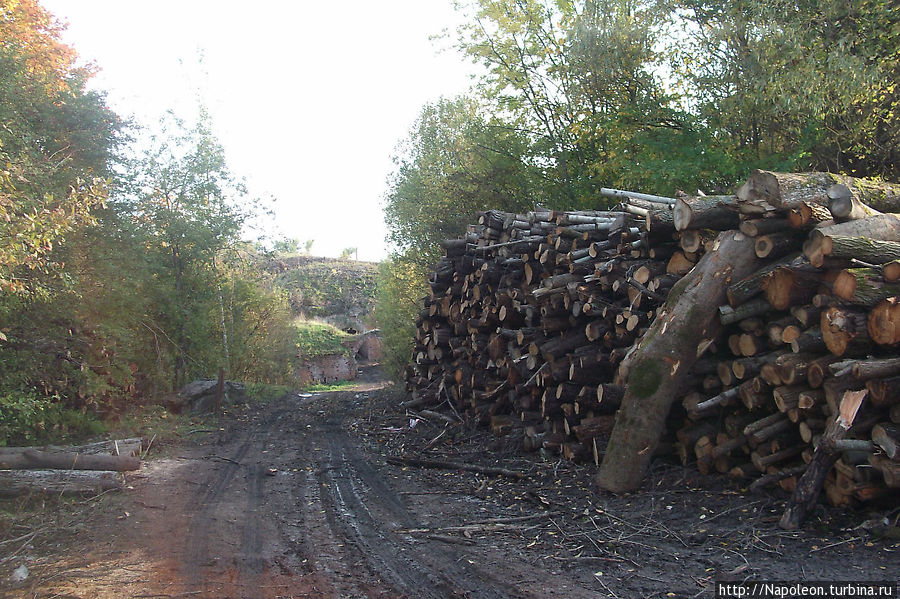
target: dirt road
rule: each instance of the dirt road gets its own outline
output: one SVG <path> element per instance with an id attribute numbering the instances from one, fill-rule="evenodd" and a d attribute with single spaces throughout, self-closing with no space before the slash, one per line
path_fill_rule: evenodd
<path id="1" fill-rule="evenodd" d="M 483 460 L 488 445 L 494 454 L 503 452 L 502 443 L 420 420 L 412 429 L 372 370 L 356 389 L 305 396 L 296 394 L 265 404 L 253 404 L 222 421 L 222 428 L 148 463 L 128 492 L 87 506 L 82 520 L 52 546 L 31 548 L 30 579 L 14 587 L 6 582 L 0 593 L 10 597 L 147 598 L 151 597 L 270 598 L 478 598 L 711 597 L 712 580 L 753 576 L 787 580 L 814 577 L 885 580 L 897 576 L 897 542 L 874 540 L 860 527 L 820 537 L 814 533 L 785 533 L 774 526 L 780 504 L 771 498 L 747 498 L 727 489 L 701 493 L 679 468 L 660 472 L 644 493 L 624 498 L 598 497 L 590 487 L 590 470 L 559 462 L 510 457 L 507 466 L 528 473 L 523 482 L 443 470 L 419 470 L 388 465 L 384 456 L 429 445 L 460 460 Z"/>

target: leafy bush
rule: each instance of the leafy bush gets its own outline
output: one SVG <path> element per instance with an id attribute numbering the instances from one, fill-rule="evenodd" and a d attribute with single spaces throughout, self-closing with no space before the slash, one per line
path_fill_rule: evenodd
<path id="1" fill-rule="evenodd" d="M 421 308 L 419 298 L 427 294 L 426 277 L 422 267 L 416 261 L 397 255 L 379 264 L 377 292 L 375 312 L 376 319 L 379 324 L 384 346 L 382 364 L 387 374 L 393 379 L 399 381 L 402 377 L 403 369 L 409 362 L 414 345 L 415 325 L 416 317 Z"/>
<path id="2" fill-rule="evenodd" d="M 21 445 L 32 445 L 48 441 L 57 441 L 81 438 L 102 433 L 106 428 L 90 413 L 67 409 L 50 397 L 42 397 L 36 394 L 9 393 L 0 397 L 0 446 Z"/>

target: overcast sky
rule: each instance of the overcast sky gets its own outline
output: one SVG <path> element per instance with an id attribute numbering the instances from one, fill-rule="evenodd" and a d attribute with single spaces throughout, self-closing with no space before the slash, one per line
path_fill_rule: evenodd
<path id="1" fill-rule="evenodd" d="M 123 116 L 134 116 L 140 122 L 155 123 L 168 108 L 189 117 L 195 113 L 198 89 L 212 114 L 215 128 L 233 172 L 246 178 L 254 195 L 276 197 L 276 234 L 302 240 L 314 239 L 313 254 L 337 256 L 343 248 L 358 247 L 360 260 L 380 260 L 386 252 L 382 207 L 394 147 L 406 136 L 423 103 L 465 92 L 473 66 L 452 50 L 440 52 L 449 42 L 432 42 L 429 38 L 447 28 L 452 34 L 459 19 L 450 0 L 349 0 L 339 3 L 292 0 L 258 0 L 252 3 L 227 0 L 156 0 L 152 2 L 113 0 L 40 0 L 47 9 L 69 25 L 64 38 L 86 60 L 93 61 L 101 69 L 93 86 L 107 91 L 111 107 Z M 205 76 L 198 66 L 198 54 L 203 51 Z"/>

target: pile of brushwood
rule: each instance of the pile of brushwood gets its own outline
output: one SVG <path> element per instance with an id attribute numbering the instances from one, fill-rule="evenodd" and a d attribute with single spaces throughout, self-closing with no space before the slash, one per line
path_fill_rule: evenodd
<path id="1" fill-rule="evenodd" d="M 497 436 L 516 435 L 525 449 L 558 452 L 567 459 L 597 463 L 597 484 L 613 492 L 637 490 L 652 457 L 668 454 L 702 470 L 752 480 L 752 486 L 779 485 L 793 493 L 780 524 L 795 529 L 822 492 L 834 506 L 876 501 L 897 502 L 900 468 L 900 213 L 900 185 L 819 173 L 787 174 L 757 171 L 731 195 L 666 198 L 605 188 L 602 193 L 619 201 L 614 210 L 565 212 L 540 209 L 524 214 L 483 212 L 463 239 L 450 240 L 429 281 L 431 290 L 417 321 L 416 349 L 407 371 L 408 410 L 450 410 L 488 425 Z"/>

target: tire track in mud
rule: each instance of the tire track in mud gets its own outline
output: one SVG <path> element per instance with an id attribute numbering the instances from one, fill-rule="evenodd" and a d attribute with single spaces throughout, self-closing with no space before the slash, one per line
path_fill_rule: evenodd
<path id="1" fill-rule="evenodd" d="M 353 546 L 357 563 L 363 561 L 371 572 L 398 593 L 407 597 L 435 598 L 499 599 L 525 596 L 507 583 L 480 570 L 462 555 L 436 542 L 417 539 L 397 533 L 397 529 L 417 527 L 416 519 L 380 475 L 364 458 L 335 421 L 329 421 L 320 430 L 324 454 L 319 462 L 315 479 L 327 523 L 334 536 Z"/>
<path id="2" fill-rule="evenodd" d="M 239 543 L 233 557 L 234 564 L 219 564 L 227 569 L 232 568 L 233 574 L 225 575 L 227 585 L 235 585 L 242 589 L 254 589 L 266 565 L 262 555 L 264 540 L 261 530 L 261 517 L 265 495 L 265 467 L 251 462 L 259 461 L 274 427 L 287 410 L 282 408 L 269 414 L 264 412 L 259 420 L 239 429 L 239 438 L 220 444 L 224 448 L 238 445 L 226 458 L 217 470 L 200 483 L 197 500 L 197 509 L 188 528 L 185 564 L 186 580 L 205 578 L 196 576 L 198 571 L 215 566 L 223 552 L 223 545 L 231 545 L 232 541 L 227 537 L 211 536 L 210 531 L 222 531 L 223 525 L 214 521 L 223 517 L 218 513 L 229 504 L 237 503 L 241 494 L 246 496 L 240 524 Z M 210 575 L 202 585 L 212 592 L 216 577 Z M 244 480 L 238 480 L 238 474 L 245 472 Z"/>

